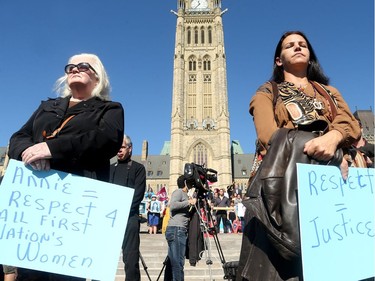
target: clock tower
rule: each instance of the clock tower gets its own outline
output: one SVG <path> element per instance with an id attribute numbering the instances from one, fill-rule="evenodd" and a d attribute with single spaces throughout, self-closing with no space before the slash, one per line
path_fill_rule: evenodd
<path id="1" fill-rule="evenodd" d="M 177 0 L 177 12 L 172 11 L 177 17 L 174 57 L 172 109 L 171 120 L 170 167 L 170 176 L 169 193 L 173 191 L 177 186 L 176 182 L 179 175 L 183 174 L 185 163 L 195 163 L 216 170 L 218 174 L 218 181 L 212 186 L 220 188 L 225 188 L 232 183 L 230 144 L 230 135 L 227 88 L 226 63 L 222 17 L 224 13 L 221 8 L 221 0 Z"/>

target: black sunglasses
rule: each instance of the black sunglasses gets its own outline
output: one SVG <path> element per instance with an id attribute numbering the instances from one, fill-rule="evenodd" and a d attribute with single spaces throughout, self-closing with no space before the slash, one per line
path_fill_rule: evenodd
<path id="1" fill-rule="evenodd" d="M 88 63 L 84 62 L 81 63 L 77 64 L 69 64 L 65 66 L 65 73 L 68 74 L 72 73 L 74 68 L 78 68 L 76 69 L 80 72 L 87 72 L 90 68 L 96 75 L 97 73 L 93 67 Z"/>

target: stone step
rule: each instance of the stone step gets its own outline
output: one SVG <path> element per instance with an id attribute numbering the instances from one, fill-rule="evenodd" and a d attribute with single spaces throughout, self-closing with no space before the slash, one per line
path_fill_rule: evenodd
<path id="1" fill-rule="evenodd" d="M 224 280 L 223 259 L 227 262 L 232 261 L 238 261 L 239 257 L 242 240 L 242 234 L 227 233 L 229 234 L 218 234 L 216 244 L 214 238 L 212 237 L 205 239 L 209 249 L 203 252 L 202 258 L 195 266 L 191 266 L 188 260 L 186 260 L 184 269 L 186 281 L 205 281 Z M 141 238 L 141 244 L 140 251 L 144 261 L 148 273 L 140 260 L 141 277 L 141 281 L 154 280 L 164 280 L 164 274 L 163 263 L 167 255 L 168 247 L 164 234 L 148 234 L 143 226 L 140 236 Z M 125 280 L 125 276 L 121 257 L 120 257 L 115 281 Z M 222 255 L 218 254 L 221 247 Z"/>

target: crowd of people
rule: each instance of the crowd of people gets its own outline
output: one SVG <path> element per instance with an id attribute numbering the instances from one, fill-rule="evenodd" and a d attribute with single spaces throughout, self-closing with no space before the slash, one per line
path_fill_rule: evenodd
<path id="1" fill-rule="evenodd" d="M 225 189 L 214 188 L 206 194 L 207 200 L 210 206 L 209 210 L 216 233 L 241 233 L 246 209 L 242 202 L 244 192 L 242 187 L 234 182 Z M 143 201 L 146 202 L 146 210 L 145 215 L 149 234 L 165 233 L 166 226 L 170 217 L 170 204 L 169 197 L 159 196 L 158 192 L 154 193 L 152 187 L 148 187 L 148 188 L 144 195 Z"/>

